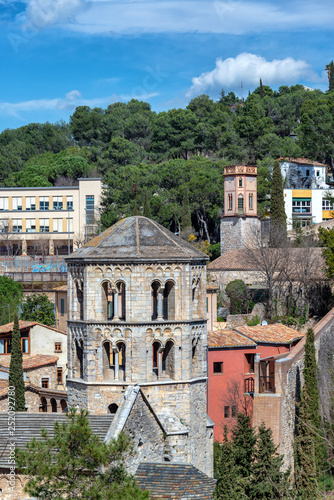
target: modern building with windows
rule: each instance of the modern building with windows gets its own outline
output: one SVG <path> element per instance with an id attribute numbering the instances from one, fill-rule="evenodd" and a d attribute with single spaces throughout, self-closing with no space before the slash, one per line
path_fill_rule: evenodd
<path id="1" fill-rule="evenodd" d="M 102 178 L 80 178 L 76 186 L 55 187 L 13 188 L 0 188 L 0 254 L 44 255 L 67 254 L 87 241 L 90 236 L 97 233 L 98 229 L 102 191 Z"/>

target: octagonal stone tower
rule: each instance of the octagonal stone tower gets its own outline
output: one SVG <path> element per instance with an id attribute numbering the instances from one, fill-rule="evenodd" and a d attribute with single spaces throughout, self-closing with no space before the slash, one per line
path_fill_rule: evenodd
<path id="1" fill-rule="evenodd" d="M 69 405 L 87 408 L 91 414 L 115 413 L 123 399 L 126 388 L 137 383 L 160 421 L 170 421 L 172 415 L 186 431 L 178 440 L 176 448 L 183 451 L 182 461 L 191 463 L 211 475 L 211 464 L 208 458 L 210 442 L 206 416 L 206 378 L 207 368 L 206 349 L 207 345 L 205 292 L 206 288 L 206 266 L 207 256 L 157 223 L 144 217 L 137 216 L 122 220 L 92 240 L 67 258 L 69 299 L 68 310 L 68 378 L 67 382 Z"/>

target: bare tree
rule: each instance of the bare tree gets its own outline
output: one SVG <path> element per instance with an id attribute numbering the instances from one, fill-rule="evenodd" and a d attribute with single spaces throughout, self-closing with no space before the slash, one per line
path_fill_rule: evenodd
<path id="1" fill-rule="evenodd" d="M 232 417 L 236 417 L 238 413 L 242 413 L 245 415 L 252 416 L 253 410 L 253 398 L 247 393 L 245 393 L 244 386 L 244 377 L 241 372 L 239 377 L 231 378 L 227 381 L 226 390 L 220 395 L 219 402 L 219 407 L 221 411 L 221 415 L 224 416 L 226 406 L 230 409 Z M 227 420 L 222 417 L 220 422 L 222 429 L 226 424 L 229 432 L 235 424 L 235 420 Z"/>

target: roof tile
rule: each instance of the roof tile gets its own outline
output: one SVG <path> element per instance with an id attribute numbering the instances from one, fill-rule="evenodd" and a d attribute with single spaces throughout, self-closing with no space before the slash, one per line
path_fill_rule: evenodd
<path id="1" fill-rule="evenodd" d="M 228 330 L 224 329 L 224 330 L 208 332 L 208 344 L 209 348 L 220 347 L 256 347 L 257 343 L 248 338 L 233 330 Z"/>
<path id="2" fill-rule="evenodd" d="M 59 358 L 58 356 L 50 355 L 45 355 L 37 354 L 37 355 L 25 357 L 23 359 L 23 369 L 24 371 L 37 368 L 48 365 L 53 364 L 57 362 Z M 10 363 L 11 356 L 10 355 L 3 361 L 1 361 L 1 365 L 5 367 L 9 367 Z"/>
<path id="3" fill-rule="evenodd" d="M 290 344 L 297 340 L 299 340 L 305 336 L 304 334 L 286 326 L 282 324 L 270 324 L 272 325 L 250 326 L 244 326 L 236 327 L 236 330 L 254 341 L 258 343 L 283 344 Z"/>

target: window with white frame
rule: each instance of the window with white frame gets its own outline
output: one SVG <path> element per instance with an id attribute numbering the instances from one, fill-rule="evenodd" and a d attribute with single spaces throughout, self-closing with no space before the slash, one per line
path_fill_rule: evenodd
<path id="1" fill-rule="evenodd" d="M 31 232 L 36 232 L 36 220 L 34 219 L 26 219 L 26 232 L 33 233 Z"/>
<path id="2" fill-rule="evenodd" d="M 8 210 L 8 197 L 0 197 L 0 210 Z"/>
<path id="3" fill-rule="evenodd" d="M 54 196 L 53 199 L 53 210 L 62 210 L 63 208 L 63 201 L 62 196 Z"/>
<path id="4" fill-rule="evenodd" d="M 334 210 L 334 203 L 330 201 L 332 200 L 327 199 L 323 199 L 322 202 L 322 210 Z"/>
<path id="5" fill-rule="evenodd" d="M 55 219 L 53 219 L 53 232 L 63 232 L 63 219 L 59 218 Z"/>
<path id="6" fill-rule="evenodd" d="M 40 210 L 49 210 L 49 198 L 48 196 L 44 196 L 39 198 L 39 206 Z"/>
<path id="7" fill-rule="evenodd" d="M 0 233 L 8 233 L 9 229 L 9 223 L 8 219 L 3 219 L 1 220 L 0 221 Z"/>
<path id="8" fill-rule="evenodd" d="M 22 197 L 13 197 L 12 200 L 12 209 L 15 210 L 22 210 Z"/>
<path id="9" fill-rule="evenodd" d="M 39 231 L 42 232 L 49 232 L 49 219 L 39 219 Z"/>
<path id="10" fill-rule="evenodd" d="M 36 210 L 36 206 L 35 197 L 26 197 L 26 210 L 32 211 L 30 210 Z"/>
<path id="11" fill-rule="evenodd" d="M 73 220 L 72 218 L 68 218 L 66 219 L 67 223 L 67 232 L 73 232 Z"/>
<path id="12" fill-rule="evenodd" d="M 67 196 L 67 210 L 73 210 L 73 196 Z"/>
<path id="13" fill-rule="evenodd" d="M 311 213 L 311 200 L 303 199 L 293 199 L 292 204 L 292 212 L 297 213 Z"/>
<path id="14" fill-rule="evenodd" d="M 12 229 L 12 233 L 13 232 L 19 233 L 22 232 L 22 219 L 13 219 Z"/>

